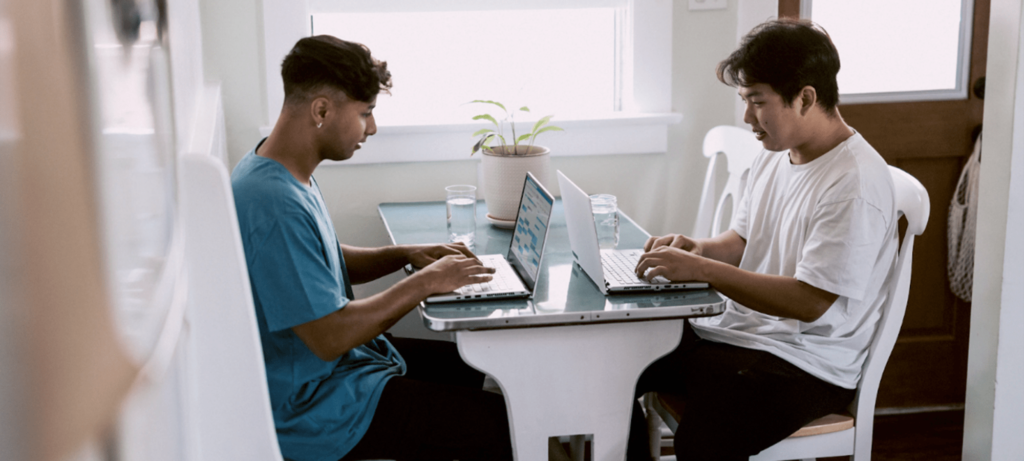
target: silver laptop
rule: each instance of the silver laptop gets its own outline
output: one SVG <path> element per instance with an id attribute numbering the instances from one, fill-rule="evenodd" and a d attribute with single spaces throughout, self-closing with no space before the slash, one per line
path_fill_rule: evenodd
<path id="1" fill-rule="evenodd" d="M 599 288 L 603 294 L 624 292 L 670 290 L 707 288 L 709 284 L 702 282 L 673 282 L 659 276 L 649 281 L 637 277 L 634 272 L 639 259 L 643 253 L 643 249 L 600 249 L 599 243 L 589 195 L 564 175 L 561 171 L 556 171 L 561 192 L 570 244 L 575 261 Z"/>
<path id="2" fill-rule="evenodd" d="M 486 267 L 494 267 L 496 271 L 491 282 L 470 284 L 452 292 L 430 296 L 425 301 L 429 303 L 523 297 L 531 297 L 535 291 L 548 232 L 554 201 L 554 197 L 529 171 L 525 178 L 513 236 L 508 250 L 505 255 L 477 255 Z"/>

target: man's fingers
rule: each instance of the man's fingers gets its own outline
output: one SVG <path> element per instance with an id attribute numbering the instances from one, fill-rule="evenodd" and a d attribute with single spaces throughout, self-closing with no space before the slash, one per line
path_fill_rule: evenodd
<path id="1" fill-rule="evenodd" d="M 644 251 L 647 252 L 651 250 L 658 238 L 659 237 L 652 236 L 647 239 L 644 245 Z"/>
<path id="2" fill-rule="evenodd" d="M 469 266 L 465 271 L 470 274 L 474 275 L 481 274 L 493 274 L 496 272 L 496 268 L 478 265 Z"/>
<path id="3" fill-rule="evenodd" d="M 455 245 L 455 250 L 463 254 L 468 258 L 476 259 L 476 255 L 471 251 L 469 251 L 469 247 L 467 247 L 465 243 L 460 242 Z"/>
<path id="4" fill-rule="evenodd" d="M 668 269 L 664 266 L 655 266 L 646 271 L 642 277 L 649 281 L 653 279 L 658 276 L 661 276 L 667 279 L 669 279 L 668 275 L 667 277 Z"/>
<path id="5" fill-rule="evenodd" d="M 450 245 L 450 250 L 462 255 L 466 257 L 474 260 L 479 261 L 475 254 L 462 242 L 457 242 Z"/>
<path id="6" fill-rule="evenodd" d="M 655 249 L 672 245 L 678 235 L 669 235 L 659 238 L 654 247 Z"/>
<path id="7" fill-rule="evenodd" d="M 687 239 L 684 236 L 680 235 L 676 235 L 672 240 L 672 241 L 670 245 L 671 247 L 683 249 Z"/>
<path id="8" fill-rule="evenodd" d="M 495 268 L 485 266 L 478 260 L 474 258 L 468 258 L 460 254 L 454 255 L 449 255 L 442 258 L 444 259 L 452 261 L 453 266 L 450 268 L 464 275 L 493 274 L 496 270 Z"/>
<path id="9" fill-rule="evenodd" d="M 437 253 L 445 256 L 450 255 L 464 255 L 458 248 L 455 244 L 448 244 L 446 245 L 441 245 L 437 247 Z"/>
<path id="10" fill-rule="evenodd" d="M 648 253 L 641 256 L 635 269 L 635 272 L 638 277 L 642 277 L 646 270 L 651 267 L 652 264 L 651 257 Z"/>
<path id="11" fill-rule="evenodd" d="M 472 259 L 467 258 L 460 253 L 458 254 L 450 254 L 439 258 L 438 262 L 443 262 L 451 265 L 445 267 L 456 269 L 461 266 L 465 266 L 473 264 L 479 264 L 479 261 Z"/>

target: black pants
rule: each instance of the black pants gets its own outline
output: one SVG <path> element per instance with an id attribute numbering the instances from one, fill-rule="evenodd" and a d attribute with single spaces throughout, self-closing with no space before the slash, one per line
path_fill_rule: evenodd
<path id="1" fill-rule="evenodd" d="M 852 401 L 856 391 L 839 387 L 818 379 L 770 353 L 698 339 L 687 321 L 680 347 L 648 367 L 638 381 L 637 396 L 650 391 L 677 395 L 683 397 L 685 404 L 674 439 L 675 452 L 678 460 L 744 460 L 783 439 L 814 419 L 842 410 Z M 629 461 L 649 461 L 650 455 L 647 440 L 647 428 L 640 405 L 635 403 L 631 424 L 628 453 Z"/>
<path id="2" fill-rule="evenodd" d="M 503 396 L 481 390 L 485 375 L 463 363 L 453 342 L 388 337 L 406 361 L 407 375 L 391 378 L 385 386 L 367 433 L 343 460 L 384 459 L 429 461 L 512 460 L 509 423 Z"/>

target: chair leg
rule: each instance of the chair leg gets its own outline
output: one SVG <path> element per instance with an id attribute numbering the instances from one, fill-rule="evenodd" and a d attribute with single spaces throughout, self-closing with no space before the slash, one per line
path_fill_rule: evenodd
<path id="1" fill-rule="evenodd" d="M 662 430 L 663 422 L 661 418 L 653 407 L 653 399 L 656 398 L 654 393 L 647 393 L 642 397 L 644 410 L 646 415 L 647 428 L 649 437 L 649 448 L 652 461 L 661 461 L 661 448 Z"/>

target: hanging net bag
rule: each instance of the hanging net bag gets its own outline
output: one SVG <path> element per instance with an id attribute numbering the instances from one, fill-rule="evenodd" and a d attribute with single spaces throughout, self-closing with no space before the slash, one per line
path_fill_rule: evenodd
<path id="1" fill-rule="evenodd" d="M 981 135 L 976 140 L 972 153 L 963 169 L 952 199 L 948 216 L 948 251 L 947 274 L 952 292 L 958 297 L 968 302 L 972 300 L 972 292 L 974 265 L 975 233 L 977 220 L 978 180 L 980 169 Z"/>

